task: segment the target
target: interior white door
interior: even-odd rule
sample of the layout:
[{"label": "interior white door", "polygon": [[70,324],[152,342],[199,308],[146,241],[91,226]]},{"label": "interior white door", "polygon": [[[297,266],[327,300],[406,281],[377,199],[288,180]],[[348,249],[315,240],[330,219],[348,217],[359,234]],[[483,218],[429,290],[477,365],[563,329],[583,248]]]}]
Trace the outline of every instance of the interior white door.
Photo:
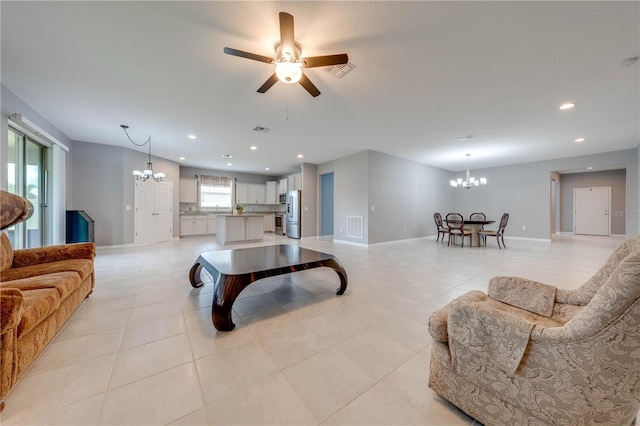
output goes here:
[{"label": "interior white door", "polygon": [[135,234],[134,241],[135,244],[148,244],[166,241],[170,240],[172,236],[172,215],[173,181],[168,181],[156,182],[152,180],[146,181],[135,181],[135,192],[134,199],[135,207],[134,230]]},{"label": "interior white door", "polygon": [[135,207],[134,228],[135,236],[134,240],[135,244],[148,244],[154,242],[155,226],[155,218],[154,214],[155,208],[155,194],[154,181],[135,181],[135,192],[134,199]]},{"label": "interior white door", "polygon": [[574,230],[575,234],[601,235],[610,235],[610,187],[602,187],[598,188],[574,188]]},{"label": "interior white door", "polygon": [[155,196],[155,204],[154,243],[168,241],[170,241],[172,237],[172,216],[173,182],[169,181],[164,181],[156,183]]}]

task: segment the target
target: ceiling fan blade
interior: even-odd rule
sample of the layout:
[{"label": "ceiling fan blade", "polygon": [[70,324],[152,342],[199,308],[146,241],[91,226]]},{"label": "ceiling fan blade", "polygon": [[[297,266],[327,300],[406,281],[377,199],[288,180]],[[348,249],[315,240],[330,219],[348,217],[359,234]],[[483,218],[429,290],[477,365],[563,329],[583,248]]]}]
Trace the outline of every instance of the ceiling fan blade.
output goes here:
[{"label": "ceiling fan blade", "polygon": [[268,63],[272,63],[274,62],[273,58],[268,57],[252,53],[225,47],[224,49],[224,53],[231,55],[245,58],[262,62]]},{"label": "ceiling fan blade", "polygon": [[279,12],[280,26],[280,43],[283,51],[287,51],[291,53],[295,53],[294,26],[294,20],[293,16],[285,12]]},{"label": "ceiling fan blade", "polygon": [[332,65],[344,64],[348,63],[348,54],[338,54],[334,55],[330,55],[301,58],[304,63],[304,68],[310,68],[327,66]]},{"label": "ceiling fan blade", "polygon": [[264,93],[274,85],[278,80],[278,76],[274,73],[257,91],[259,93]]},{"label": "ceiling fan blade", "polygon": [[300,84],[314,97],[316,97],[321,94],[321,93],[315,85],[308,79],[304,73],[303,73],[299,81]]}]

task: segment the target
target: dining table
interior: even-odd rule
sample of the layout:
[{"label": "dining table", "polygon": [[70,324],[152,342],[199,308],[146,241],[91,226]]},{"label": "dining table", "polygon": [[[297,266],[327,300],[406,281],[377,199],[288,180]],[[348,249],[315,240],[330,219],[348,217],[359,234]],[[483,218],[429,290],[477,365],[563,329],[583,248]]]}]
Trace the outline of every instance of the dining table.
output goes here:
[{"label": "dining table", "polygon": [[480,247],[480,240],[479,231],[482,230],[484,225],[491,224],[495,223],[495,220],[464,220],[464,227],[471,231],[471,247]]}]

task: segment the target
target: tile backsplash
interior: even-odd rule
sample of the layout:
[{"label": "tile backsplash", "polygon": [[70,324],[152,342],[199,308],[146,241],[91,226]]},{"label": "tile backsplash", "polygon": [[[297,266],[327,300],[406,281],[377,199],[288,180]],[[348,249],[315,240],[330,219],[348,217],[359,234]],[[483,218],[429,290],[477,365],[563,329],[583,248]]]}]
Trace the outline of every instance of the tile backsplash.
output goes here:
[{"label": "tile backsplash", "polygon": [[[213,208],[199,209],[197,203],[179,203],[179,209],[180,213],[192,213],[196,214],[201,213],[217,213],[222,214],[227,213],[231,213],[231,208]],[[245,213],[284,213],[285,205],[281,204],[275,205],[249,204],[245,204]]]}]

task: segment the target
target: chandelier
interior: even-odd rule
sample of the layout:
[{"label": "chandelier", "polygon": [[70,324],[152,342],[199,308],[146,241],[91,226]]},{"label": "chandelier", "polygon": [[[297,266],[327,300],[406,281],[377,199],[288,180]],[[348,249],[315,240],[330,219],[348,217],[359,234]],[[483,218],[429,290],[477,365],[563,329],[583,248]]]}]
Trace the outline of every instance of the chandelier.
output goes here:
[{"label": "chandelier", "polygon": [[134,145],[138,146],[142,146],[149,145],[147,168],[141,171],[139,170],[134,170],[133,175],[134,179],[139,180],[146,181],[151,177],[157,182],[161,182],[166,176],[166,174],[162,172],[154,173],[153,171],[151,159],[151,135],[145,142],[141,144],[134,142],[128,134],[127,129],[130,127],[126,125],[120,125],[123,129],[128,138]]},{"label": "chandelier", "polygon": [[476,187],[482,185],[487,185],[487,179],[483,177],[478,179],[470,176],[469,163],[469,158],[471,154],[466,154],[467,158],[467,164],[466,177],[465,179],[459,178],[456,180],[451,180],[450,185],[455,188],[461,187],[462,188],[468,189],[475,186]]}]

